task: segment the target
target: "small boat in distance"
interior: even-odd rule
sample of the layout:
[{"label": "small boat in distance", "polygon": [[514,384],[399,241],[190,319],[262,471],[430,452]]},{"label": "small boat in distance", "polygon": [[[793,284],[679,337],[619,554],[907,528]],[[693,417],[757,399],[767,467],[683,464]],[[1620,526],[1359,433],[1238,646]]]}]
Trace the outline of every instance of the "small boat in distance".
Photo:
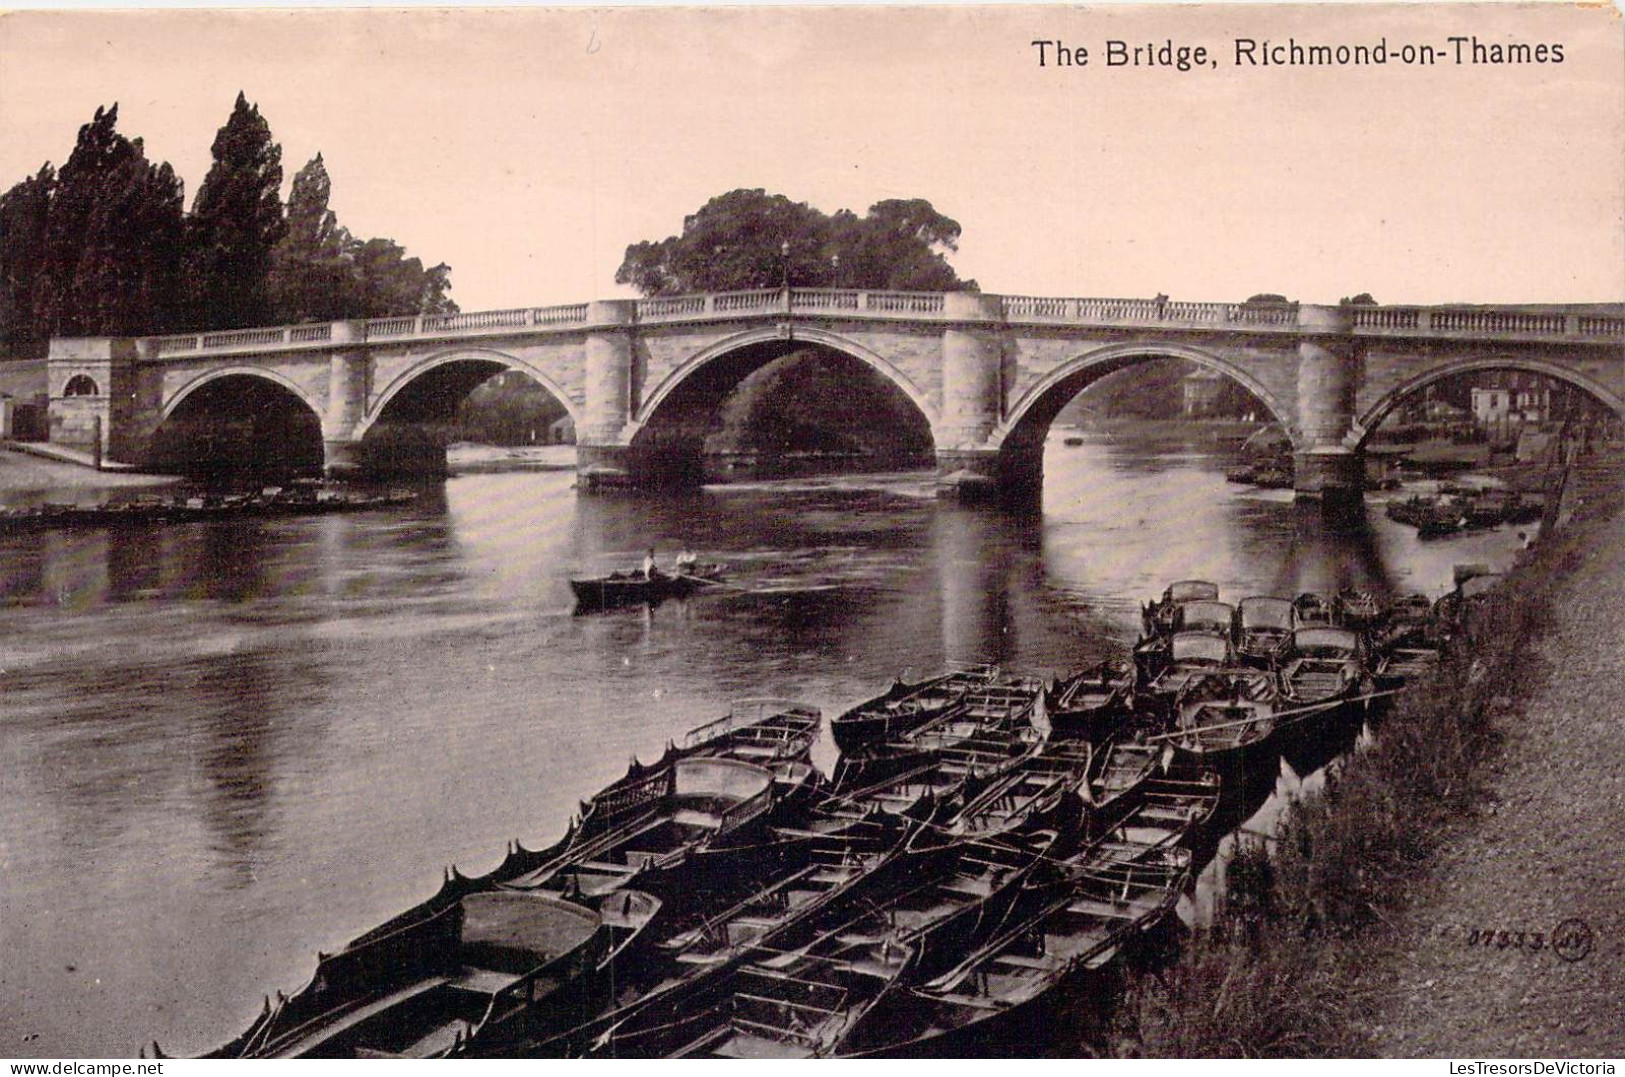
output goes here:
[{"label": "small boat in distance", "polygon": [[724,565],[708,564],[695,567],[692,571],[675,575],[656,572],[651,576],[640,571],[614,572],[606,576],[570,579],[569,583],[577,602],[576,612],[591,612],[640,604],[654,604],[671,597],[685,597],[704,587],[721,585]]}]

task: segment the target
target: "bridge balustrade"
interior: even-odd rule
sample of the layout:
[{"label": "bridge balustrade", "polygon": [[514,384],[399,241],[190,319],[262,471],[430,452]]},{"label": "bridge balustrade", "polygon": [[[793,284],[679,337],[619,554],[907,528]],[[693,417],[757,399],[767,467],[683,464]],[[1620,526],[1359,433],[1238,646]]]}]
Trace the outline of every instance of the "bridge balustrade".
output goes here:
[{"label": "bridge balustrade", "polygon": [[[576,303],[532,308],[369,319],[339,337],[333,323],[251,328],[146,338],[141,343],[141,354],[150,359],[210,352],[257,351],[317,345],[348,337],[358,342],[533,330],[571,331],[589,321],[589,303]],[[650,325],[770,314],[940,320],[945,316],[945,294],[852,289],[792,288],[787,300],[783,289],[771,288],[710,294],[643,298],[635,301],[635,323]],[[999,296],[1002,316],[1010,323],[1157,327],[1292,332],[1299,327],[1297,303],[1217,303],[1124,298]],[[1625,316],[1549,309],[1360,306],[1347,309],[1354,335],[1467,337],[1481,339],[1546,337],[1611,343],[1625,337]]]},{"label": "bridge balustrade", "polygon": [[1582,315],[1577,318],[1578,332],[1583,335],[1593,336],[1625,337],[1625,317],[1592,316]]},{"label": "bridge balustrade", "polygon": [[1369,307],[1351,307],[1352,323],[1355,328],[1367,328],[1409,330],[1418,329],[1420,322],[1421,312],[1416,309]]},{"label": "bridge balustrade", "polygon": [[1467,310],[1435,309],[1432,313],[1432,329],[1450,331],[1527,332],[1562,333],[1564,328],[1564,315],[1560,313],[1526,313],[1477,309]]}]

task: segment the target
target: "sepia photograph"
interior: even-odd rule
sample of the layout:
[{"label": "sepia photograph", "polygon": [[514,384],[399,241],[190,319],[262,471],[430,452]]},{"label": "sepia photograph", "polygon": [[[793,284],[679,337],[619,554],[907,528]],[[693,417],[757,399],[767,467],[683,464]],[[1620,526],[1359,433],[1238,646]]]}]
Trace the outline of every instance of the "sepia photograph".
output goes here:
[{"label": "sepia photograph", "polygon": [[78,1073],[61,1059],[121,1059],[159,1076],[170,1059],[1449,1058],[1451,1074],[1614,1074],[1625,1045],[1625,20],[1608,3],[1205,4],[38,9],[0,12],[0,1052],[15,1073]]}]

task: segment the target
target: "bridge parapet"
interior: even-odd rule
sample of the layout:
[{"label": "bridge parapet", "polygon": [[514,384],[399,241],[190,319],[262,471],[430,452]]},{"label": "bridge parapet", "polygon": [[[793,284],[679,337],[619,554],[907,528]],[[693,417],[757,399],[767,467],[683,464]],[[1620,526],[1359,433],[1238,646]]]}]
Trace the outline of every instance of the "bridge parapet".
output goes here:
[{"label": "bridge parapet", "polygon": [[[325,348],[339,342],[359,344],[537,333],[580,333],[590,328],[590,303],[246,329],[144,338],[138,350],[143,362],[216,355]],[[1479,307],[1423,306],[1359,306],[1347,308],[1351,335],[1364,338],[1618,345],[1625,341],[1625,308],[1530,306]],[[1214,303],[1153,299],[985,295],[1009,325],[1290,335],[1306,329],[1297,303]],[[790,288],[636,299],[631,324],[655,326],[796,315],[860,320],[951,323],[960,318],[944,294],[850,289]]]}]

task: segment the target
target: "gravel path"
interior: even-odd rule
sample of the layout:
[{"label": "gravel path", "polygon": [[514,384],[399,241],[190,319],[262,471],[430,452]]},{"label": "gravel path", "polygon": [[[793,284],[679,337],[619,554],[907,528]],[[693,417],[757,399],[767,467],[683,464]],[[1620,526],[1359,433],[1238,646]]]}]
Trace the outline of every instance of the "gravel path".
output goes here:
[{"label": "gravel path", "polygon": [[[1625,513],[1603,524],[1583,563],[1562,583],[1550,632],[1533,647],[1549,672],[1511,725],[1501,767],[1490,778],[1495,800],[1444,856],[1403,919],[1399,963],[1374,1038],[1382,1056],[1584,1058],[1625,1056]],[[1590,951],[1576,960],[1564,960],[1551,948],[1555,927],[1576,917],[1589,928]],[[1562,950],[1573,959],[1584,949],[1585,932],[1564,932]],[[1473,930],[1498,932],[1487,947]]]}]

